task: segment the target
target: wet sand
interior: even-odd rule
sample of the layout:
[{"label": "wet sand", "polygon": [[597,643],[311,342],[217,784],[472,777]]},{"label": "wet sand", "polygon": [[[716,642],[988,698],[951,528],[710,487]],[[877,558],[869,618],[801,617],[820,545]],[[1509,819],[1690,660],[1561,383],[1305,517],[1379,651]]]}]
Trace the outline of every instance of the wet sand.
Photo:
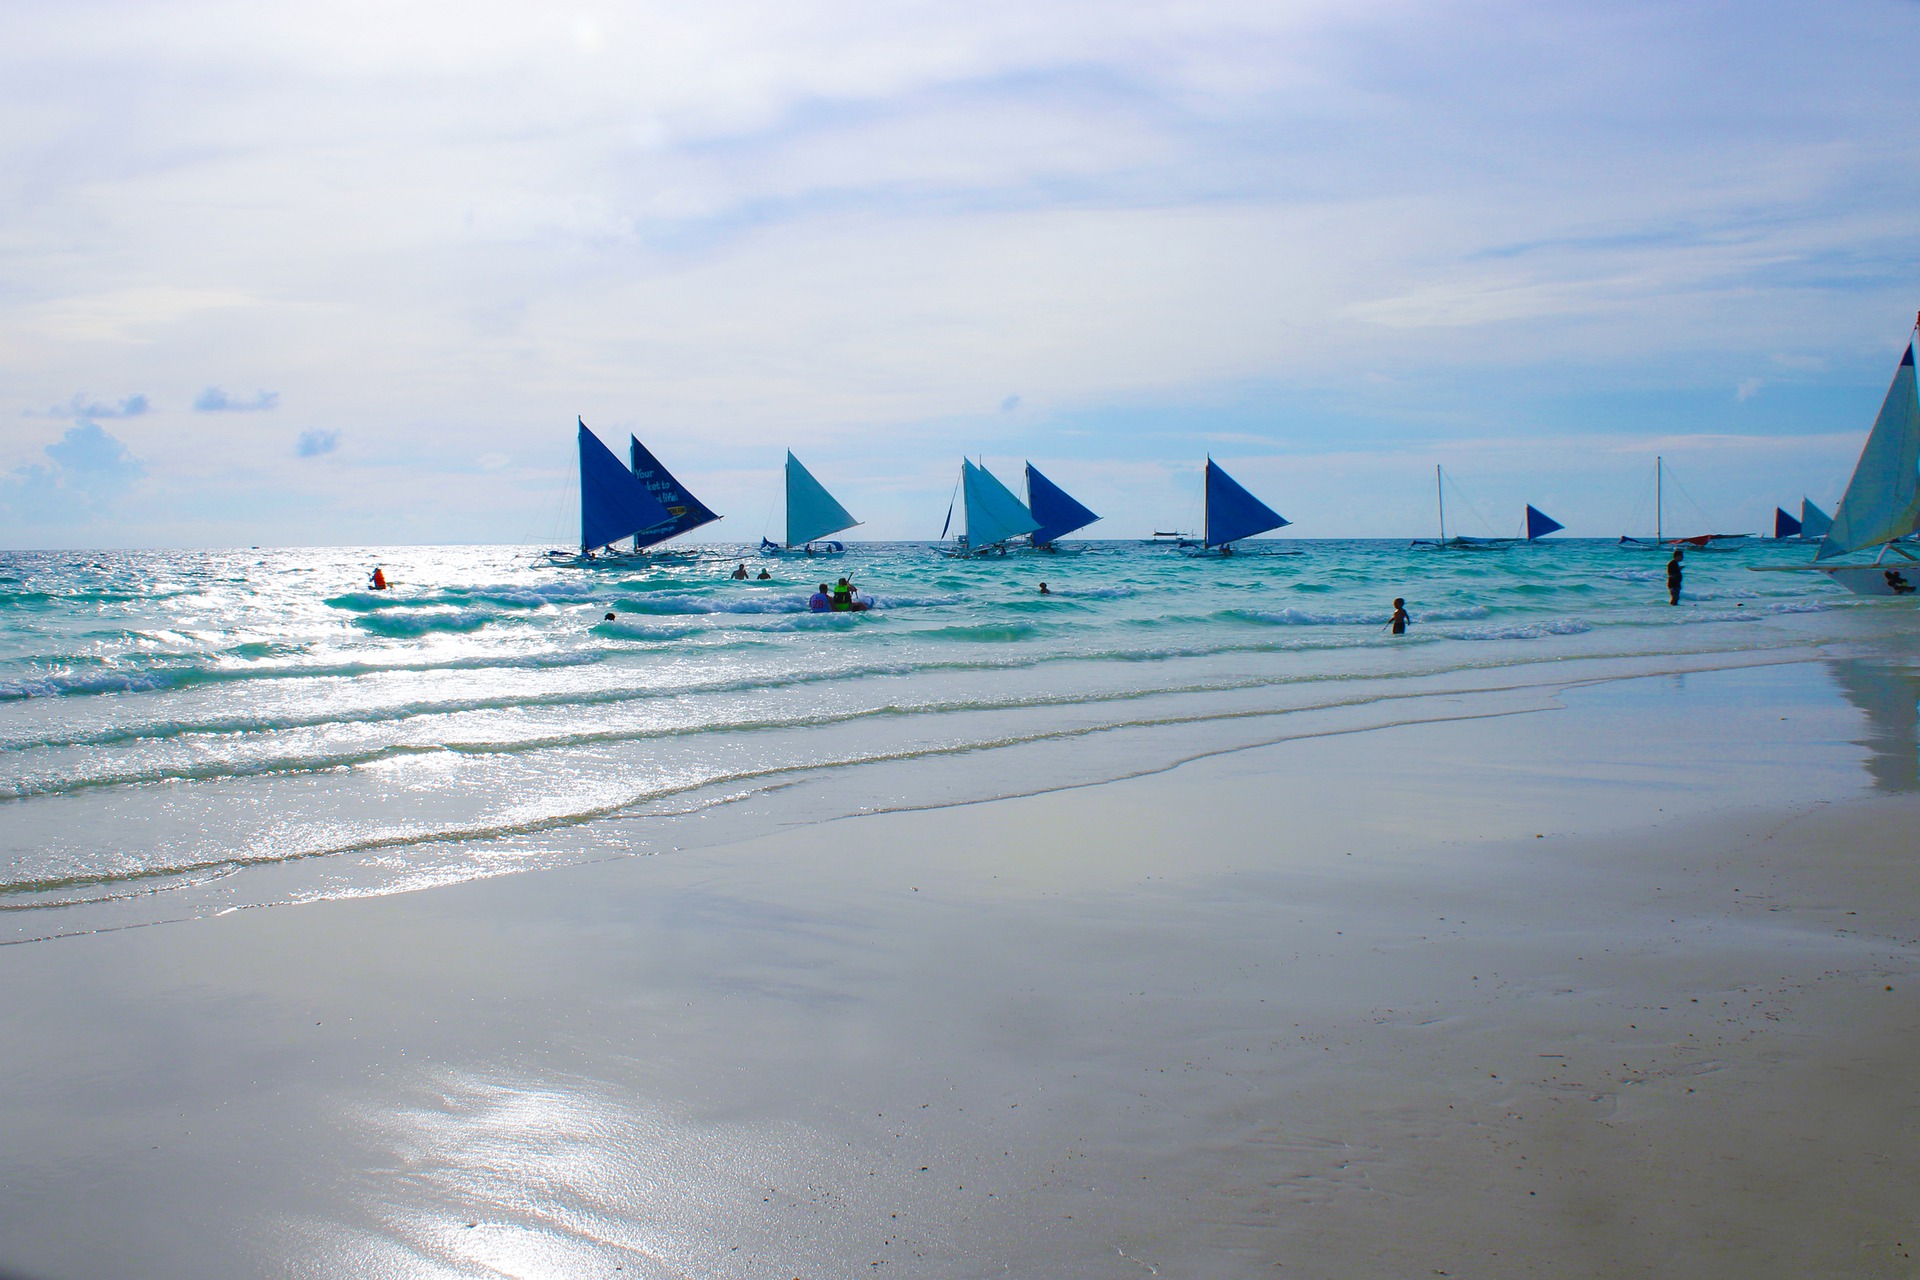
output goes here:
[{"label": "wet sand", "polygon": [[1912,681],[1895,667],[1811,664],[1591,685],[1538,712],[1462,699],[1459,720],[1338,735],[1222,755],[1148,777],[1024,798],[807,825],[724,847],[608,861],[380,898],[312,904],[0,949],[0,1269],[23,1277],[252,1276],[1906,1276],[1920,1235],[1920,881]]}]

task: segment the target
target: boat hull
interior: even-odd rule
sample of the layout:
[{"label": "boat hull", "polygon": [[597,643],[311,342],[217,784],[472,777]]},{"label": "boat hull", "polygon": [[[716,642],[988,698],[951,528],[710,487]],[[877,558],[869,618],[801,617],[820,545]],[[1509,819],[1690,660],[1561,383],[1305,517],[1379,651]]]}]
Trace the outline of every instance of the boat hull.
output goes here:
[{"label": "boat hull", "polygon": [[1813,566],[1813,571],[1827,574],[1831,580],[1855,594],[1864,596],[1897,597],[1914,595],[1920,587],[1920,566],[1895,565]]}]

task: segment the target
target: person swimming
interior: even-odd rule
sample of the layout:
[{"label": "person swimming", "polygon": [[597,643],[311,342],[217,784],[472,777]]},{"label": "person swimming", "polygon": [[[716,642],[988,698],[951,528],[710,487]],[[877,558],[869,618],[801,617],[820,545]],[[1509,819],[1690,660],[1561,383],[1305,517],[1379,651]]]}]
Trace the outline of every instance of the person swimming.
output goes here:
[{"label": "person swimming", "polygon": [[1038,593],[1044,595],[1048,595],[1052,594],[1047,583],[1043,580],[1038,587]]},{"label": "person swimming", "polygon": [[749,578],[749,574],[743,561],[736,568],[730,575],[733,580],[745,580]]},{"label": "person swimming", "polygon": [[764,566],[757,576],[758,580],[764,581],[773,579],[771,574]]},{"label": "person swimming", "polygon": [[829,586],[825,583],[820,583],[818,591],[809,598],[809,609],[813,612],[827,612],[833,609],[833,601]]},{"label": "person swimming", "polygon": [[1404,635],[1410,622],[1410,617],[1405,608],[1405,602],[1403,598],[1395,598],[1393,602],[1393,612],[1390,622],[1391,635]]}]

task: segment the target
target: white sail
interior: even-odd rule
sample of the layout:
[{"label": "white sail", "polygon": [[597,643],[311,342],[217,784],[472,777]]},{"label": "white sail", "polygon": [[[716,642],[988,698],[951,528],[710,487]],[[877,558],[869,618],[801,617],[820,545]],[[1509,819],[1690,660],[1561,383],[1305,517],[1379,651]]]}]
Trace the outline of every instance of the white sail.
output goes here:
[{"label": "white sail", "polygon": [[1897,371],[1816,559],[1823,559],[1887,543],[1920,529],[1920,399],[1916,399],[1914,351],[1910,342]]}]

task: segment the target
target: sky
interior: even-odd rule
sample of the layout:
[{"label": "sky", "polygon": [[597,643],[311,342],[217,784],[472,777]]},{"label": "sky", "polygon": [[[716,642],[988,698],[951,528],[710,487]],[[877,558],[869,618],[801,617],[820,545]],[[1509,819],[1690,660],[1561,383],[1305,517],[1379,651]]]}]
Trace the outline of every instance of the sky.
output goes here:
[{"label": "sky", "polygon": [[1838,498],[1920,307],[1920,4],[1370,1],[731,0],[654,4],[10,0],[0,42],[0,548],[491,542],[565,544],[577,533],[576,416],[619,451],[634,432],[724,519],[709,536],[748,543],[779,527],[780,463],[791,448],[878,539],[937,537],[963,454],[1017,486],[1027,459],[1107,518],[1090,533],[1125,538],[1197,521],[1200,469],[1209,453],[1309,537],[1430,535],[1435,464],[1448,469],[1452,531],[1510,533],[1531,501],[1584,537],[1650,531],[1654,455],[1671,466],[1669,532],[1760,530],[1776,505]]}]

